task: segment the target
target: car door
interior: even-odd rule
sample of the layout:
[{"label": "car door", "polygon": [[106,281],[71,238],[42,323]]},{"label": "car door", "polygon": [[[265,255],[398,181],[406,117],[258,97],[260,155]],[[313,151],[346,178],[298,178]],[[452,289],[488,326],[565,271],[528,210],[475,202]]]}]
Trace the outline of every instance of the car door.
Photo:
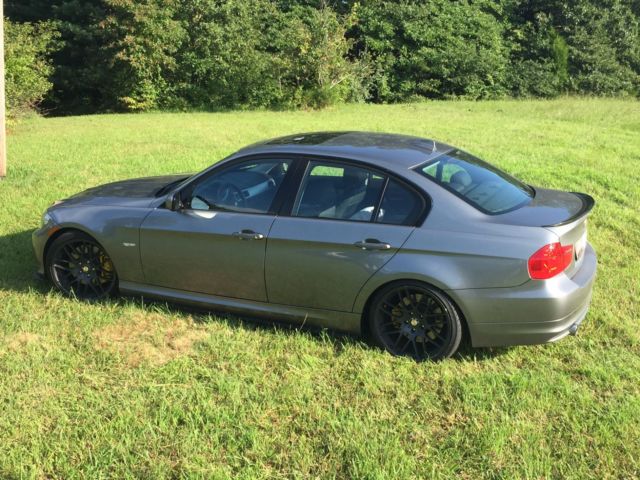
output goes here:
[{"label": "car door", "polygon": [[141,227],[141,253],[145,279],[148,284],[187,291],[266,302],[264,269],[266,238],[275,218],[275,211],[283,185],[291,174],[292,160],[273,158],[251,159],[242,160],[214,170],[190,184],[178,193],[181,207],[177,209],[158,208],[147,217]]},{"label": "car door", "polygon": [[358,293],[367,280],[387,263],[404,243],[425,211],[427,200],[408,186],[384,173],[350,163],[319,160],[309,161],[294,202],[288,215],[279,216],[274,222],[268,240],[265,274],[269,301],[273,303],[350,312]]}]

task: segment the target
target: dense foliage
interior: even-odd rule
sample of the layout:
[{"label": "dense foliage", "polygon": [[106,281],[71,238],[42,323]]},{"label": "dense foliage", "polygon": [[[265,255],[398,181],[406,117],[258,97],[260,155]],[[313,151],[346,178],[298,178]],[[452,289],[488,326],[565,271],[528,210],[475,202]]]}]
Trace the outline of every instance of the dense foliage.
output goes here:
[{"label": "dense foliage", "polygon": [[[534,3],[526,0],[360,0],[72,0],[8,0],[7,13],[16,22],[54,22],[64,43],[52,58],[55,70],[51,80],[54,86],[46,98],[46,105],[58,113],[186,108],[217,109],[266,107],[271,108],[314,107],[349,101],[397,102],[423,98],[492,98],[504,96],[534,96],[551,97],[566,93],[606,95],[638,95],[640,88],[640,0],[542,0]],[[40,31],[46,45],[49,30]]]},{"label": "dense foliage", "polygon": [[57,33],[50,24],[15,23],[8,21],[4,24],[5,36],[5,49],[6,63],[5,84],[8,113],[11,119],[34,108],[41,101],[52,86],[49,80],[52,69],[47,57],[54,50]]}]

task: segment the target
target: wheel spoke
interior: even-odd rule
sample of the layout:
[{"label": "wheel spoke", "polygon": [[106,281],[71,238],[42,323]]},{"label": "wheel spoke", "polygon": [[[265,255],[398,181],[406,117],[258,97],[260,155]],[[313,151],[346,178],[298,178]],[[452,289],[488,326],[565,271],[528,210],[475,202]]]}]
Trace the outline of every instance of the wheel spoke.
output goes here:
[{"label": "wheel spoke", "polygon": [[92,279],[89,283],[88,281],[88,285],[93,292],[99,297],[101,294],[101,292],[93,285],[93,281]]},{"label": "wheel spoke", "polygon": [[414,302],[412,298],[411,297],[411,293],[409,289],[405,288],[406,289],[403,289],[404,294],[403,292],[404,297],[408,299],[409,303],[409,307],[413,310],[414,306]]},{"label": "wheel spoke", "polygon": [[404,353],[411,342],[412,341],[411,338],[407,337],[404,337],[408,339],[407,340],[401,350],[401,353]]},{"label": "wheel spoke", "polygon": [[408,313],[409,313],[408,309],[405,303],[403,294],[401,290],[398,290],[397,295],[399,299],[399,301],[398,306],[404,311]]},{"label": "wheel spoke", "polygon": [[393,345],[394,350],[399,344],[401,340],[404,336],[399,334],[396,340]]},{"label": "wheel spoke", "polygon": [[419,359],[420,357],[417,346],[415,338],[414,337],[411,341],[415,354],[416,359]]},{"label": "wheel spoke", "polygon": [[386,330],[381,333],[385,334],[392,335],[400,334],[401,332],[400,328],[395,330]]},{"label": "wheel spoke", "polygon": [[424,338],[423,336],[422,347],[425,358],[430,358],[430,354],[427,344],[424,340]]},{"label": "wheel spoke", "polygon": [[382,302],[382,306],[385,306],[391,310],[395,309],[398,305],[396,304],[391,304],[390,302],[384,301]]},{"label": "wheel spoke", "polygon": [[423,338],[425,341],[425,343],[428,343],[437,347],[441,346],[427,335],[426,334]]},{"label": "wheel spoke", "polygon": [[400,330],[400,325],[394,322],[386,322],[381,325],[383,331],[387,329],[388,329],[391,331]]},{"label": "wheel spoke", "polygon": [[74,255],[74,250],[72,246],[70,245],[65,245],[63,248],[63,250],[66,254],[69,259],[75,260]]}]

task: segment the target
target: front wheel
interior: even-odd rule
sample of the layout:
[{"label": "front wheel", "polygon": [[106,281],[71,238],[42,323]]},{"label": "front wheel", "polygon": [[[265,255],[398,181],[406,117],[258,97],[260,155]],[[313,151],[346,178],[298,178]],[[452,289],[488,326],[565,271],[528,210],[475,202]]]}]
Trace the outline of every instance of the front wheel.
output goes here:
[{"label": "front wheel", "polygon": [[67,232],[56,238],[48,250],[45,263],[47,275],[55,287],[66,295],[75,297],[82,300],[94,301],[106,298],[115,293],[117,289],[117,277],[115,269],[111,260],[103,248],[91,237],[80,232]]},{"label": "front wheel", "polygon": [[383,348],[394,355],[411,357],[417,361],[430,360],[438,360],[450,357],[456,352],[461,342],[462,332],[461,320],[454,304],[439,290],[419,282],[393,283],[378,292],[372,300],[368,313],[369,329],[374,340]]}]

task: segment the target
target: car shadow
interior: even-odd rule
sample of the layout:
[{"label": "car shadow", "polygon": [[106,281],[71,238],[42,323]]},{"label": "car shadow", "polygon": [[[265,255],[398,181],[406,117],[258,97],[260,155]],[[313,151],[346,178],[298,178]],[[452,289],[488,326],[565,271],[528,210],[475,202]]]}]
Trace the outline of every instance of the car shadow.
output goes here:
[{"label": "car shadow", "polygon": [[0,289],[21,292],[26,292],[31,290],[35,290],[44,293],[50,289],[44,282],[40,281],[36,274],[37,264],[33,251],[31,239],[32,230],[26,230],[0,236]]},{"label": "car shadow", "polygon": [[[345,348],[358,345],[378,348],[369,339],[346,333],[338,332],[307,325],[299,325],[249,316],[239,316],[232,314],[148,298],[144,298],[142,309],[165,308],[176,314],[191,313],[197,322],[205,322],[213,316],[223,319],[231,327],[237,329],[268,330],[272,331],[275,327],[282,333],[289,335],[297,335],[301,331],[325,342],[330,342],[335,353],[340,354]],[[33,291],[45,294],[51,290],[51,286],[36,275],[37,265],[33,252],[31,240],[32,229],[0,236],[0,290],[9,290],[23,293]],[[474,349],[466,342],[452,359],[464,361],[480,361],[495,358],[509,349]],[[132,298],[143,298],[139,297],[118,298],[110,301],[123,305]]]},{"label": "car shadow", "polygon": [[190,305],[164,301],[159,299],[134,295],[115,300],[124,302],[136,299],[143,304],[142,308],[149,309],[157,309],[172,314],[188,314],[192,315],[194,322],[204,324],[214,320],[222,321],[233,330],[241,330],[261,331],[268,333],[276,330],[280,334],[295,336],[303,332],[320,341],[330,343],[335,353],[339,354],[349,346],[359,345],[369,347],[365,339],[353,334],[330,330],[316,326],[295,324],[268,318],[246,315],[240,315],[223,311]]},{"label": "car shadow", "polygon": [[[368,335],[360,335],[336,331],[316,326],[295,324],[266,318],[247,315],[240,316],[236,314],[189,305],[169,302],[142,296],[129,296],[112,301],[123,303],[136,299],[140,302],[142,308],[150,310],[154,309],[159,310],[172,314],[188,314],[192,315],[194,322],[204,324],[214,320],[224,321],[226,325],[235,330],[241,330],[262,331],[266,333],[270,333],[277,329],[278,333],[290,336],[296,336],[302,333],[309,335],[319,341],[330,344],[335,354],[340,355],[346,348],[359,346],[385,352],[382,348],[375,344]],[[500,356],[508,351],[509,347],[493,348],[473,348],[468,340],[464,339],[458,351],[451,357],[450,361],[459,361],[464,362],[489,360]]]}]

